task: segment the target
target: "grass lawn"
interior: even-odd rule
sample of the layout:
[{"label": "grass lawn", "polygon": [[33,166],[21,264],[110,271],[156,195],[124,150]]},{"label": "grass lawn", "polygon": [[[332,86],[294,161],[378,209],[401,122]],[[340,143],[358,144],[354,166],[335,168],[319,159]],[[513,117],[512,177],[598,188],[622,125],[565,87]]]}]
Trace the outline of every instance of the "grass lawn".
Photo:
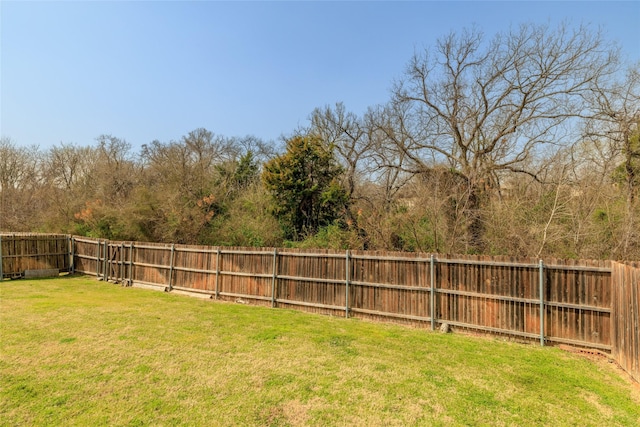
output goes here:
[{"label": "grass lawn", "polygon": [[556,349],[453,334],[444,335],[423,330],[281,310],[210,301],[98,282],[94,277],[63,277],[55,279],[0,281],[0,425],[190,425],[251,425],[268,426],[305,425],[394,426],[423,425],[640,425],[640,391],[609,362],[591,360]]}]

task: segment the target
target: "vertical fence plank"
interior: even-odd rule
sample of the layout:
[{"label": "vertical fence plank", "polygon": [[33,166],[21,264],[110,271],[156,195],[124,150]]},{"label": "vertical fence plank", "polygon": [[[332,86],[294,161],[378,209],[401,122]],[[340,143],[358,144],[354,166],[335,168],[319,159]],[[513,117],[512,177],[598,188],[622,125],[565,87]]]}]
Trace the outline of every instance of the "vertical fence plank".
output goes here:
[{"label": "vertical fence plank", "polygon": [[221,252],[219,246],[216,251],[216,262],[215,283],[215,298],[218,299],[219,297],[219,281],[220,273],[221,269],[220,268]]},{"label": "vertical fence plank", "polygon": [[104,244],[104,252],[103,273],[103,279],[104,281],[108,281],[108,271],[109,249],[109,241],[105,240],[103,244]]},{"label": "vertical fence plank", "polygon": [[74,274],[74,268],[75,270],[74,263],[74,252],[75,254],[74,247],[75,245],[73,236],[69,235],[67,236],[68,240],[69,258],[69,270],[70,274]]},{"label": "vertical fence plank", "polygon": [[540,345],[543,346],[545,345],[545,315],[544,294],[545,290],[544,283],[544,265],[542,260],[539,260],[539,287],[540,309]]},{"label": "vertical fence plank", "polygon": [[120,253],[119,251],[118,268],[118,279],[120,283],[123,283],[125,279],[124,277],[125,275],[125,265],[126,267],[124,255],[125,257],[125,245],[122,241],[119,247]]},{"label": "vertical fence plank", "polygon": [[345,318],[349,318],[349,294],[350,272],[350,251],[348,250],[346,251],[345,266]]},{"label": "vertical fence plank", "polygon": [[96,277],[99,278],[100,270],[100,256],[102,248],[102,246],[99,240],[96,243]]},{"label": "vertical fence plank", "polygon": [[4,280],[4,276],[3,265],[4,261],[3,256],[3,251],[2,246],[3,242],[1,234],[0,237],[0,281]]},{"label": "vertical fence plank", "polygon": [[271,307],[275,309],[276,301],[276,292],[277,270],[277,263],[278,253],[277,248],[274,248],[273,255],[273,272],[271,288]]},{"label": "vertical fence plank", "polygon": [[129,249],[128,266],[128,272],[127,285],[132,287],[133,283],[133,266],[134,260],[133,256],[134,252],[134,243],[132,242],[131,241]]},{"label": "vertical fence plank", "polygon": [[169,271],[168,286],[168,290],[171,291],[172,289],[173,284],[172,284],[174,272],[175,256],[175,244],[172,244],[170,250],[170,266]]},{"label": "vertical fence plank", "polygon": [[435,288],[436,284],[435,279],[435,256],[432,254],[430,257],[430,294],[429,292],[430,298],[430,305],[429,303],[430,311],[430,322],[432,332],[435,328],[436,315],[435,300]]}]

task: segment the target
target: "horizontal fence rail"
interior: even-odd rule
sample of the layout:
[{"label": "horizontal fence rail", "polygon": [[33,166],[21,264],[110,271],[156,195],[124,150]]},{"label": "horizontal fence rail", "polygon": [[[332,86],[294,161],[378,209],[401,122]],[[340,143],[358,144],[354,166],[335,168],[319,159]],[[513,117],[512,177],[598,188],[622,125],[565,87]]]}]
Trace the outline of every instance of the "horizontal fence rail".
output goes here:
[{"label": "horizontal fence rail", "polygon": [[168,291],[186,292],[210,298],[306,311],[331,315],[388,321],[435,329],[444,324],[455,328],[538,342],[542,345],[566,344],[610,353],[635,378],[640,380],[638,327],[640,266],[625,265],[609,261],[588,261],[478,256],[451,256],[417,253],[191,246],[184,245],[110,241],[101,239],[62,236],[70,241],[55,249],[43,244],[31,252],[7,252],[8,244],[1,244],[2,265],[6,267],[17,260],[24,262],[32,256],[72,258],[60,269],[94,275],[102,280]]}]

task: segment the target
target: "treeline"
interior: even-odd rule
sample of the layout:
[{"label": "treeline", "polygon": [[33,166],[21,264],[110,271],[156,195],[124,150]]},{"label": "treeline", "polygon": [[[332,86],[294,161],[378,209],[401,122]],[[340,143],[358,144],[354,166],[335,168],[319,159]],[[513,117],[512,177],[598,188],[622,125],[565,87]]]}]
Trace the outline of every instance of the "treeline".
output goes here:
[{"label": "treeline", "polygon": [[254,137],[226,137],[198,128],[176,141],[152,141],[135,154],[125,140],[109,135],[100,136],[91,147],[62,143],[46,151],[21,147],[5,137],[0,142],[0,230],[72,233],[110,239],[243,246],[288,246],[499,254],[577,258],[640,259],[640,129],[640,65],[625,65],[616,46],[593,29],[526,25],[488,39],[475,30],[452,33],[410,59],[405,74],[393,84],[389,101],[360,115],[348,111],[342,103],[314,110],[306,126],[291,131],[280,148]]}]

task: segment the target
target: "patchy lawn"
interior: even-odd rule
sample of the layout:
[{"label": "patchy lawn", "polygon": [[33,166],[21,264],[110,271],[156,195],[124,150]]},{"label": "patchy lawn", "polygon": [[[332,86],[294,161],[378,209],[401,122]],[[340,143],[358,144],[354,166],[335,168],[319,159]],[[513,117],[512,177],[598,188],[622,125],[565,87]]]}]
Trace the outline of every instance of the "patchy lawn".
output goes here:
[{"label": "patchy lawn", "polygon": [[455,334],[446,335],[398,326],[314,315],[292,311],[215,302],[98,282],[93,277],[78,277],[0,282],[0,425],[254,425],[291,426],[308,425],[400,425],[640,425],[640,392],[607,361],[594,361],[553,348],[543,348]]}]

